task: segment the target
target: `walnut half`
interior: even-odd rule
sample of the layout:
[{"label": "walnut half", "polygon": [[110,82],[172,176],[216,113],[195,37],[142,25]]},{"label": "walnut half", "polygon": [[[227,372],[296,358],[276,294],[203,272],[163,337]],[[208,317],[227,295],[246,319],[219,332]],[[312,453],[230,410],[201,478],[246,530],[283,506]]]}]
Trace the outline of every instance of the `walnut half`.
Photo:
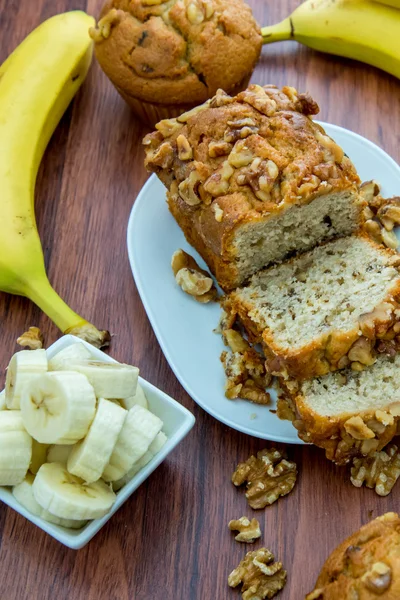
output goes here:
[{"label": "walnut half", "polygon": [[246,483],[246,497],[251,508],[256,509],[260,509],[272,504],[282,496],[289,494],[294,487],[297,477],[297,467],[295,463],[288,461],[282,453],[272,447],[258,452],[257,457],[252,456],[245,462],[238,465],[232,476],[232,483],[238,487]]},{"label": "walnut half", "polygon": [[194,297],[199,303],[207,303],[216,300],[218,296],[217,290],[209,273],[199,267],[194,258],[181,249],[179,249],[173,255],[171,263],[172,269],[177,283],[184,292]]},{"label": "walnut half", "polygon": [[356,487],[361,487],[365,483],[366,487],[371,488],[375,488],[376,493],[381,496],[387,496],[391,491],[400,475],[400,453],[396,445],[391,444],[383,450],[379,452],[375,452],[371,457],[355,458],[351,470],[351,482]]},{"label": "walnut half", "polygon": [[235,540],[239,542],[254,543],[256,539],[261,538],[261,532],[260,525],[257,519],[253,518],[251,521],[246,517],[242,517],[237,520],[231,520],[228,525],[229,529],[232,531],[239,531],[238,535],[235,536]]},{"label": "walnut half", "polygon": [[17,340],[17,344],[23,347],[28,348],[32,350],[41,349],[43,348],[44,339],[42,334],[39,328],[35,327],[30,327],[28,331],[22,334]]},{"label": "walnut half", "polygon": [[265,548],[261,548],[257,550],[247,553],[245,557],[234,571],[228,576],[228,585],[233,588],[242,584],[241,592],[243,600],[263,600],[272,598],[286,585],[287,573],[284,569],[281,562],[274,562],[275,558],[271,551]]}]

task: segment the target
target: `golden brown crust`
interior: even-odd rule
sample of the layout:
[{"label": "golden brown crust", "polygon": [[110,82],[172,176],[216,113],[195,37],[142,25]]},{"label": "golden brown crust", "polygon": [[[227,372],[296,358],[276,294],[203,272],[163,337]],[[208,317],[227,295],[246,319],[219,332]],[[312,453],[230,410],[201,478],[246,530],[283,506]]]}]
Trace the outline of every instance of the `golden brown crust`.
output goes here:
[{"label": "golden brown crust", "polygon": [[[370,361],[364,359],[363,366],[369,366],[373,361],[373,357],[380,353],[393,355],[400,350],[400,278],[390,289],[385,300],[373,312],[361,316],[358,323],[352,330],[345,331],[332,331],[324,333],[299,349],[286,349],[281,347],[275,342],[273,332],[252,320],[249,314],[254,307],[251,302],[243,301],[236,292],[232,292],[223,302],[224,310],[238,316],[253,343],[262,343],[265,355],[267,359],[266,365],[269,372],[280,377],[304,380],[323,375],[359,362],[358,357],[354,357],[355,344],[359,345],[361,338],[367,341]],[[387,256],[389,261],[398,257],[395,252],[376,244],[364,234],[359,234]],[[394,268],[399,268],[395,261],[393,261]]]},{"label": "golden brown crust", "polygon": [[[91,33],[95,43],[96,56],[103,70],[125,97],[162,105],[194,106],[207,100],[221,87],[228,92],[236,92],[246,86],[261,52],[262,40],[260,29],[253,16],[250,7],[242,0],[163,0],[150,2],[146,0],[109,0],[102,9],[98,28]],[[104,29],[103,24],[108,20],[112,25]]]},{"label": "golden brown crust", "polygon": [[[210,102],[194,110],[192,114],[159,123],[156,132],[145,137],[146,167],[157,174],[169,190],[169,207],[187,238],[203,256],[224,289],[232,289],[240,285],[242,277],[237,264],[237,250],[233,241],[240,228],[248,224],[252,225],[276,219],[291,208],[306,205],[329,192],[350,192],[358,208],[359,220],[354,225],[355,230],[362,221],[361,213],[365,203],[358,194],[359,178],[352,164],[342,151],[310,117],[318,112],[318,105],[306,94],[299,94],[292,88],[286,87],[280,90],[274,86],[251,86],[233,99],[220,91]],[[189,159],[182,159],[179,154],[178,139],[185,139],[192,152]]]},{"label": "golden brown crust", "polygon": [[357,598],[361,600],[377,600],[381,598],[388,600],[398,600],[400,596],[400,519],[396,513],[388,513],[367,524],[348,538],[334,550],[325,563],[317,580],[314,591],[307,595],[305,600],[353,600]]}]

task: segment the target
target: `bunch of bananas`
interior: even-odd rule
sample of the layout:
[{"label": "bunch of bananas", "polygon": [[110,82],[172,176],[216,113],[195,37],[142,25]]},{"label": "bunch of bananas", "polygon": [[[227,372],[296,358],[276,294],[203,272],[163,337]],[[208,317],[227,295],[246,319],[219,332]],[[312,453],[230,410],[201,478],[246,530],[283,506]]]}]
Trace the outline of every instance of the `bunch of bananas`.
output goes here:
[{"label": "bunch of bananas", "polygon": [[73,11],[52,17],[31,33],[0,67],[0,215],[2,226],[2,233],[0,237],[0,290],[30,298],[47,314],[64,333],[73,333],[100,347],[110,341],[108,332],[100,331],[70,309],[51,287],[46,274],[42,249],[36,225],[34,209],[34,192],[37,173],[45,149],[52,134],[66,109],[86,77],[92,59],[92,43],[87,31],[94,23],[94,19],[81,11]]},{"label": "bunch of bananas", "polygon": [[262,29],[264,43],[268,44],[284,40],[295,40],[313,49],[362,61],[386,71],[400,78],[400,0],[306,0],[286,19],[280,23]]}]

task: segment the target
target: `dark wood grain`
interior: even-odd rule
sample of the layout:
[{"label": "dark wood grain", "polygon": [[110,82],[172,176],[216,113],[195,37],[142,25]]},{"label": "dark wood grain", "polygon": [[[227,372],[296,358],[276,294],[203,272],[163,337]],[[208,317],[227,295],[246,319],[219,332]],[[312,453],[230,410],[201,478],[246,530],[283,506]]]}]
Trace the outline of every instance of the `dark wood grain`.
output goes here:
[{"label": "dark wood grain", "polygon": [[[244,554],[247,548],[236,543],[226,527],[229,519],[251,514],[242,492],[234,489],[229,480],[236,463],[265,446],[265,442],[238,433],[215,421],[195,405],[178,383],[163,356],[148,321],[131,276],[125,243],[126,224],[133,203],[146,178],[140,141],[146,129],[136,121],[95,63],[87,80],[52,139],[42,165],[37,188],[37,216],[50,277],[57,290],[75,309],[98,325],[113,331],[112,353],[118,360],[139,365],[143,376],[193,411],[198,421],[193,431],[83,551],[76,552],[65,548],[4,505],[0,507],[0,600],[157,600],[206,600],[240,598],[240,593],[227,589],[227,576]],[[293,493],[265,511],[257,512],[263,528],[263,541],[287,566],[289,579],[281,600],[299,600],[312,588],[321,564],[331,549],[371,517],[396,508],[400,499],[399,487],[386,499],[379,498],[371,491],[353,488],[345,471],[326,462],[320,450],[296,446],[288,450],[300,467],[299,481]],[[322,104],[321,118],[357,131],[380,145],[398,161],[400,157],[400,85],[397,80],[373,68],[358,63],[315,53],[292,42],[265,48],[253,79],[260,83],[288,84],[310,92]],[[0,0],[0,62],[42,20],[65,9],[80,8],[97,15],[101,0]],[[0,294],[0,366],[2,379],[17,336],[33,323],[42,329],[48,345],[57,339],[59,332],[40,311],[24,299]],[[266,24],[282,19],[299,3],[295,0],[249,0],[259,21]]]}]

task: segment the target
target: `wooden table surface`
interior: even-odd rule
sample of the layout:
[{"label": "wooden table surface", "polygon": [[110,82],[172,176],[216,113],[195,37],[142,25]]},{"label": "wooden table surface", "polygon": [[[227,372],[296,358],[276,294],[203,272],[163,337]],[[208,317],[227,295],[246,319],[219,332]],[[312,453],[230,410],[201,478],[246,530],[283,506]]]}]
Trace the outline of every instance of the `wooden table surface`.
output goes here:
[{"label": "wooden table surface", "polygon": [[[193,412],[198,422],[192,432],[85,548],[79,551],[68,550],[4,505],[0,507],[0,600],[134,600],[189,600],[240,599],[240,593],[227,588],[227,577],[249,548],[236,542],[226,526],[230,519],[252,514],[241,491],[236,490],[229,480],[236,464],[269,444],[239,433],[215,421],[194,403],[176,380],[161,351],[145,313],[131,275],[125,242],[126,227],[131,207],[148,176],[144,168],[141,140],[147,130],[134,118],[95,62],[86,82],[55,133],[42,164],[37,187],[37,216],[51,282],[68,303],[99,327],[106,327],[113,333],[112,354],[116,359],[140,366],[142,376],[172,396]],[[377,497],[373,491],[352,487],[347,472],[328,463],[319,449],[293,446],[287,449],[300,468],[298,483],[292,493],[264,511],[257,512],[263,531],[262,544],[271,549],[288,569],[288,582],[279,599],[298,600],[311,590],[325,557],[342,539],[371,517],[398,508],[400,484],[387,499]],[[321,119],[353,129],[378,144],[400,161],[400,85],[397,80],[369,66],[316,53],[290,42],[266,47],[252,80],[262,84],[292,85],[303,91],[308,90],[321,105]],[[0,63],[37,24],[57,13],[77,7],[97,16],[102,0],[0,0]],[[0,294],[0,363],[1,379],[11,355],[17,348],[14,340],[30,325],[40,326],[49,346],[60,334],[42,313],[27,300]],[[260,23],[269,24],[284,18],[299,2],[295,0],[249,0]]]}]

